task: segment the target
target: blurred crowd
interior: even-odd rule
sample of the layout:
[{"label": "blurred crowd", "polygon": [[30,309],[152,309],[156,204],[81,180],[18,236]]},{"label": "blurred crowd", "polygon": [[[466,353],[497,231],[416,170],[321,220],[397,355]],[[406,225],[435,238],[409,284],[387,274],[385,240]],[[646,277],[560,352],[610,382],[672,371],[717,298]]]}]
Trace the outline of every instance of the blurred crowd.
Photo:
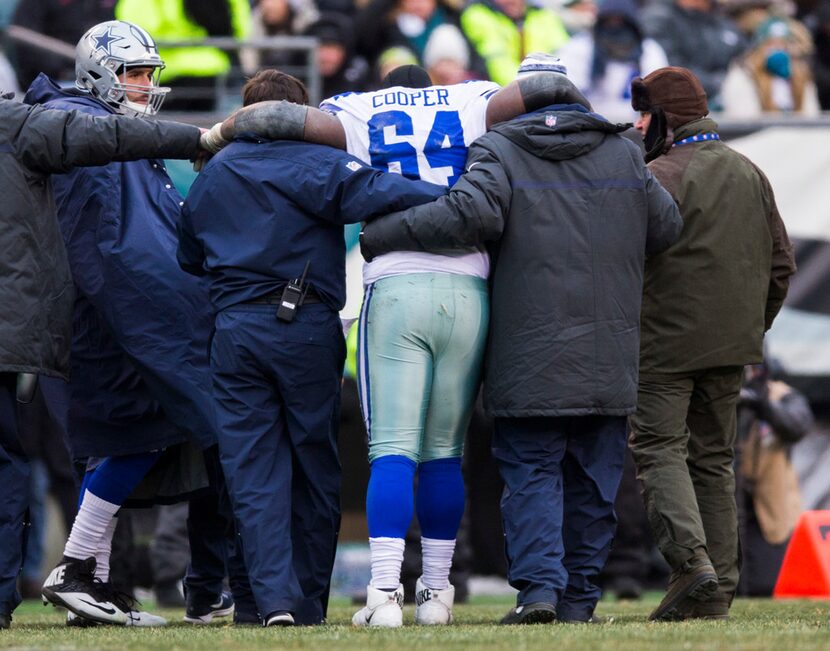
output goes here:
[{"label": "blurred crowd", "polygon": [[[754,118],[762,114],[791,113],[808,116],[830,109],[830,0],[488,0],[469,2],[465,0],[0,0],[0,30],[14,24],[74,45],[89,25],[116,18],[140,24],[160,42],[197,42],[205,38],[226,37],[255,44],[268,37],[310,36],[316,38],[316,66],[321,80],[320,99],[344,92],[374,90],[390,68],[409,63],[424,65],[436,86],[472,79],[490,79],[503,85],[512,79],[524,54],[536,51],[559,55],[569,69],[569,75],[601,114],[615,121],[633,120],[628,89],[630,80],[667,64],[690,68],[703,81],[711,108],[734,118]],[[227,50],[210,47],[178,46],[161,50],[166,66],[161,82],[175,89],[167,101],[168,110],[222,110],[216,103],[216,84],[238,86],[261,67],[276,67],[308,79],[309,50],[283,41],[279,46],[251,46]],[[0,63],[0,86],[10,90],[25,89],[40,71],[65,82],[74,79],[73,61],[4,37]]]}]

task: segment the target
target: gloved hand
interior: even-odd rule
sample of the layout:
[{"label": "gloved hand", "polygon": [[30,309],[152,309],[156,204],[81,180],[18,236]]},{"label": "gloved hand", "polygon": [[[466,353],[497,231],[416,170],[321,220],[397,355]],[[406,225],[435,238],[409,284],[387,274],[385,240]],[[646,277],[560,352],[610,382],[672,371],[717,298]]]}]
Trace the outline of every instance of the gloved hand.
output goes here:
[{"label": "gloved hand", "polygon": [[359,239],[360,251],[362,256],[366,262],[371,262],[374,257],[374,255],[366,243],[364,239],[364,230],[366,227],[365,221],[362,225],[361,230],[359,234]]},{"label": "gloved hand", "polygon": [[211,129],[202,134],[200,141],[200,146],[209,152],[214,154],[218,152],[224,147],[228,145],[229,141],[222,136],[221,129],[223,122],[218,122]]},{"label": "gloved hand", "polygon": [[203,137],[208,133],[208,130],[200,127],[200,147],[199,151],[194,159],[191,159],[193,171],[198,173],[202,171],[207,162],[212,156],[210,152],[202,146],[201,139]]}]

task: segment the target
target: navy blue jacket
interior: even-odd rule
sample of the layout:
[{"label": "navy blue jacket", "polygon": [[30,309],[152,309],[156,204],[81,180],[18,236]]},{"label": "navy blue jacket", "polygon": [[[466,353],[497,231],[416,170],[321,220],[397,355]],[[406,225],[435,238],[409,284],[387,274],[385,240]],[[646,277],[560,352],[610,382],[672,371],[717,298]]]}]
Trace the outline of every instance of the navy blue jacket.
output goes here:
[{"label": "navy blue jacket", "polygon": [[343,151],[326,146],[290,141],[268,142],[244,137],[229,145],[210,161],[191,187],[182,215],[178,256],[183,269],[198,275],[209,275],[212,304],[219,310],[266,295],[302,273],[307,261],[311,261],[307,281],[328,306],[339,311],[345,303],[345,244],[342,224],[364,221],[404,208],[429,202],[446,193],[446,187],[376,171]]},{"label": "navy blue jacket", "polygon": [[[176,261],[176,228],[182,200],[159,160],[142,160],[89,168],[78,168],[66,174],[53,176],[54,196],[76,290],[71,358],[71,397],[68,428],[75,457],[118,455],[152,450],[193,438],[204,447],[216,441],[211,408],[207,347],[212,321],[206,283],[181,271]],[[24,101],[61,109],[76,109],[95,115],[109,115],[113,109],[81,91],[60,89],[42,74],[31,86]]]}]

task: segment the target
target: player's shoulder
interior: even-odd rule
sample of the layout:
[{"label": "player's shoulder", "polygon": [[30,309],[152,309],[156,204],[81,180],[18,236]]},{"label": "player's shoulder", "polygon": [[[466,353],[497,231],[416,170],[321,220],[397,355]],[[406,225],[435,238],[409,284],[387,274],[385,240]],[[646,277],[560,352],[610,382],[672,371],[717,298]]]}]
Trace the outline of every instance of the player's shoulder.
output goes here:
[{"label": "player's shoulder", "polygon": [[499,85],[490,81],[472,80],[466,82],[445,86],[435,86],[419,89],[396,86],[368,92],[350,92],[337,95],[322,101],[319,108],[336,114],[342,111],[376,110],[388,106],[405,107],[409,106],[414,107],[422,106],[426,107],[469,102],[481,98],[487,100],[500,89]]},{"label": "player's shoulder", "polygon": [[460,83],[443,87],[450,89],[454,94],[467,95],[475,97],[481,96],[488,98],[502,88],[495,82],[484,80],[469,80]]},{"label": "player's shoulder", "polygon": [[373,93],[367,92],[352,92],[350,91],[341,93],[325,99],[319,105],[319,109],[335,114],[341,111],[351,108],[359,107],[367,103],[368,97]]}]

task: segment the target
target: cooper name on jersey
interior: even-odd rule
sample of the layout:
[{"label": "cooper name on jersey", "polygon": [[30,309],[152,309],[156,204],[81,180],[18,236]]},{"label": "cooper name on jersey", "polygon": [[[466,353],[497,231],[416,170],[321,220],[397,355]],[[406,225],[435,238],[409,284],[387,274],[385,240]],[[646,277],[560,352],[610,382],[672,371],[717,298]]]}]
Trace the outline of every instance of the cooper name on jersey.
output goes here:
[{"label": "cooper name on jersey", "polygon": [[390,105],[405,106],[449,106],[448,100],[449,92],[446,88],[428,88],[420,90],[414,90],[406,91],[393,89],[383,93],[377,93],[372,98],[372,104],[373,108],[377,108]]}]

